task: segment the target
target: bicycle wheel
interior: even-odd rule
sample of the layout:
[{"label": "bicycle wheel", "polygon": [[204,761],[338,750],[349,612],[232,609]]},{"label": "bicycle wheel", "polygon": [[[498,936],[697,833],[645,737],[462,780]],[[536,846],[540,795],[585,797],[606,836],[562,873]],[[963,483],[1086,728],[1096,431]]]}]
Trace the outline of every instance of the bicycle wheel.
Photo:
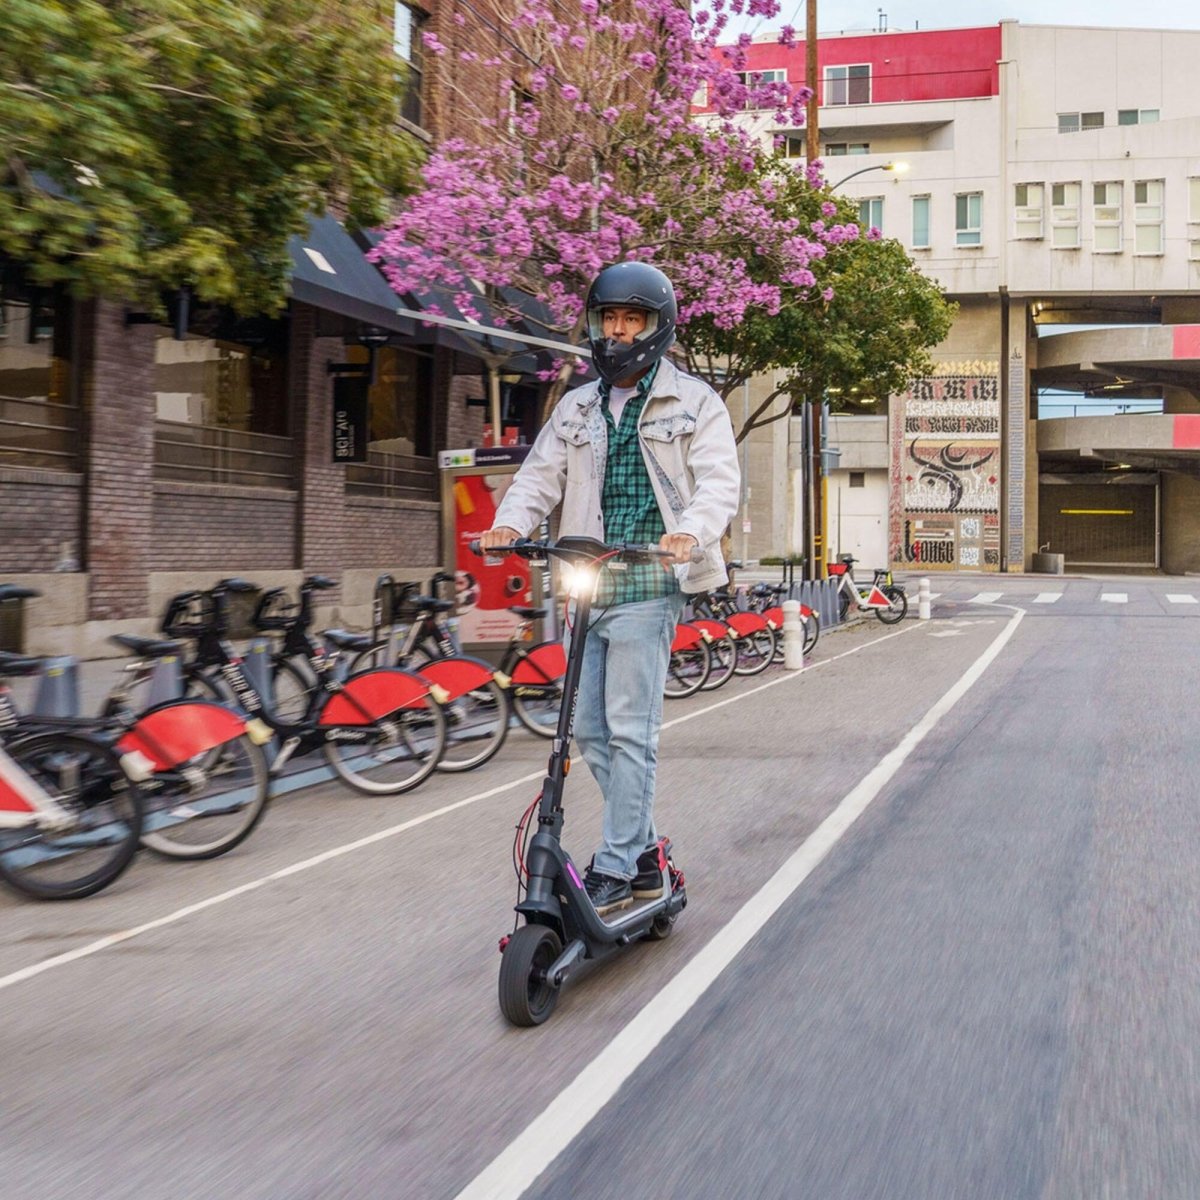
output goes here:
[{"label": "bicycle wheel", "polygon": [[[460,772],[473,769],[487,762],[499,751],[507,736],[510,713],[508,694],[495,680],[489,680],[486,684],[465,693],[442,705],[446,726],[445,745],[436,769],[448,772]],[[421,673],[422,667],[413,668]]]},{"label": "bicycle wheel", "polygon": [[402,708],[368,724],[330,727],[323,751],[336,774],[357,790],[370,794],[399,794],[415,788],[434,771],[443,752],[446,740],[446,722],[442,708],[427,694],[410,707]]},{"label": "bicycle wheel", "polygon": [[287,724],[299,724],[308,712],[313,693],[319,685],[311,673],[301,668],[296,662],[276,655],[271,664],[272,673],[273,711],[278,720]]},{"label": "bicycle wheel", "polygon": [[146,784],[147,806],[141,843],[164,857],[189,860],[210,859],[232,850],[251,834],[263,816],[269,797],[269,769],[264,750],[245,733],[172,769],[154,774]]},{"label": "bicycle wheel", "polygon": [[711,662],[710,674],[700,690],[709,691],[718,689],[732,678],[737,661],[737,645],[731,636],[727,633],[714,638],[708,644]]},{"label": "bicycle wheel", "polygon": [[900,622],[906,616],[908,604],[906,594],[900,587],[889,585],[880,589],[890,602],[889,609],[875,609],[876,616],[882,623],[890,625]]},{"label": "bicycle wheel", "polygon": [[820,619],[815,609],[806,617],[802,617],[802,623],[804,631],[803,652],[806,655],[810,654],[816,646],[820,632]]},{"label": "bicycle wheel", "polygon": [[16,890],[34,898],[52,900],[81,898],[96,893],[117,879],[129,864],[137,848],[143,820],[143,796],[140,788],[127,777],[115,751],[103,741],[82,735],[54,732],[28,737],[5,747],[6,754],[72,819],[66,827],[54,831],[39,826],[0,830],[0,877]]},{"label": "bicycle wheel", "polygon": [[712,669],[712,658],[708,644],[701,640],[693,647],[671,651],[664,687],[664,695],[668,698],[683,698],[694,694],[702,689]]},{"label": "bicycle wheel", "polygon": [[358,651],[350,658],[346,671],[346,677],[364,670],[391,665],[387,660],[389,646],[388,642],[381,640],[366,648]]},{"label": "bicycle wheel", "polygon": [[735,673],[747,676],[759,674],[771,664],[775,653],[776,639],[774,631],[768,625],[766,628],[744,635],[737,640],[737,651],[734,668]]},{"label": "bicycle wheel", "polygon": [[513,712],[529,732],[551,740],[556,735],[562,696],[561,682],[566,668],[565,653],[560,642],[547,642],[535,646],[530,650],[518,654],[508,671],[511,678],[510,695]]},{"label": "bicycle wheel", "polygon": [[839,590],[838,594],[839,614],[839,623],[843,623],[846,621],[850,605],[850,599],[845,590]]}]

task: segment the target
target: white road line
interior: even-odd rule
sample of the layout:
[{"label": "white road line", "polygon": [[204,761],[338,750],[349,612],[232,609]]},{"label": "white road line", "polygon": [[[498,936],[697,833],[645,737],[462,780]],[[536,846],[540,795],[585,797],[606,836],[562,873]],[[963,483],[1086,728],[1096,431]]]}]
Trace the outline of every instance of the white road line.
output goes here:
[{"label": "white road line", "polygon": [[1100,600],[1104,602],[1119,604],[1126,604],[1129,596],[1125,593],[1101,593]]},{"label": "white road line", "polygon": [[1190,594],[1166,594],[1167,601],[1174,604],[1195,604],[1199,602],[1195,596]]},{"label": "white road line", "polygon": [[1033,603],[1040,604],[1052,604],[1058,602],[1063,596],[1062,592],[1044,592],[1039,594],[1034,598]]},{"label": "white road line", "polygon": [[994,603],[1000,599],[1003,593],[1001,592],[982,592],[969,599],[968,603],[972,603],[989,604]]},{"label": "white road line", "polygon": [[734,916],[621,1031],[502,1153],[458,1194],[457,1200],[517,1200],[592,1120],[743,949],[816,868],[901,767],[910,754],[977,681],[1013,635],[1025,612],[1018,609],[989,647],[893,749],[860,782],[760,890]]},{"label": "white road line", "polygon": [[[0,991],[50,970],[90,956],[182,920],[187,917],[258,890],[273,882],[298,874],[355,851],[391,838],[436,819],[518,787],[545,778],[544,768],[533,772],[338,847],[326,851],[226,891],[180,908],[153,920],[103,937],[0,977]],[[914,623],[903,628],[861,644],[828,659],[824,659],[800,671],[787,672],[768,682],[664,723],[661,729],[666,730],[805,675],[810,671],[920,627]]]}]

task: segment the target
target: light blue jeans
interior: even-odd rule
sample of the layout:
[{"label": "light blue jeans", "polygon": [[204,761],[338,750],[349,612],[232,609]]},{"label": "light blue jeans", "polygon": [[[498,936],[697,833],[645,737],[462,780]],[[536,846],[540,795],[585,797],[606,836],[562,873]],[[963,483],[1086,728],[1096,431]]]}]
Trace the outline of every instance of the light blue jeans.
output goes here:
[{"label": "light blue jeans", "polygon": [[596,872],[627,879],[635,877],[637,857],[656,842],[653,813],[658,742],[662,717],[664,684],[675,627],[682,614],[684,596],[676,595],[614,606],[590,619],[576,709],[574,736],[604,798],[603,841],[594,858]]}]

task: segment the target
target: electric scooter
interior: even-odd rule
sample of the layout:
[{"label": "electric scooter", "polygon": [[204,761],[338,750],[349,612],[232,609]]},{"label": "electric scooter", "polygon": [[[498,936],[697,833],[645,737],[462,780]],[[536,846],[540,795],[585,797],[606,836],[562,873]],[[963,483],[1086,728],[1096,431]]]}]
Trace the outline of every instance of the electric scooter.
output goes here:
[{"label": "electric scooter", "polygon": [[[542,790],[518,828],[515,857],[523,890],[515,907],[519,924],[500,942],[499,1005],[505,1017],[517,1027],[542,1024],[552,1014],[561,988],[574,969],[588,961],[597,961],[638,940],[661,940],[670,935],[675,920],[687,903],[684,877],[670,857],[670,842],[663,837],[658,843],[658,866],[663,878],[660,898],[639,902],[606,920],[598,915],[587,894],[582,877],[562,845],[564,782],[570,768],[569,750],[597,571],[670,558],[656,546],[604,543],[592,538],[576,536],[538,542],[522,539],[512,545],[486,551],[487,556],[514,554],[535,562],[555,558],[572,567],[570,591],[576,603],[557,729]],[[536,804],[538,828],[525,848],[521,839]],[[479,553],[478,541],[470,548]]]}]

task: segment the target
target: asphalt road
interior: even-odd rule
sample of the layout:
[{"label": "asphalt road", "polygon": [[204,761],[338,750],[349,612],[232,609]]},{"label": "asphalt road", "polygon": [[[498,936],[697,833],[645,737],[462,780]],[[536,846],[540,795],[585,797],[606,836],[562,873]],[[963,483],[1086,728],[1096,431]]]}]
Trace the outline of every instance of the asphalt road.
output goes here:
[{"label": "asphalt road", "polygon": [[[0,988],[5,1034],[0,1061],[0,1195],[6,1199],[455,1197],[512,1144],[538,1178],[529,1196],[561,1197],[1194,1197],[1200,1194],[1200,819],[1193,800],[1200,605],[1166,600],[1190,580],[1011,580],[990,587],[1029,610],[993,663],[891,772],[860,816],[645,1057],[630,1056],[625,1082],[556,1159],[541,1132],[587,1090],[587,1065],[620,1051],[623,1028],[671,1008],[666,991],[744,917],[743,907],[884,760],[1006,629],[1012,609],[973,601],[987,583],[944,588],[932,622],[888,630],[873,621],[822,639],[809,671],[775,673],[668,707],[657,815],[688,875],[689,905],[670,941],[639,947],[568,988],[547,1026],[510,1030],[496,1010],[497,938],[512,925],[511,827],[535,790],[546,749],[521,733],[484,772],[437,779],[409,797],[385,802],[321,788],[283,800],[243,849],[207,865],[140,862],[105,894],[71,906],[0,898]],[[586,860],[600,819],[591,780],[577,770],[568,797],[568,847]],[[161,918],[156,926],[67,962],[55,957]]]}]

